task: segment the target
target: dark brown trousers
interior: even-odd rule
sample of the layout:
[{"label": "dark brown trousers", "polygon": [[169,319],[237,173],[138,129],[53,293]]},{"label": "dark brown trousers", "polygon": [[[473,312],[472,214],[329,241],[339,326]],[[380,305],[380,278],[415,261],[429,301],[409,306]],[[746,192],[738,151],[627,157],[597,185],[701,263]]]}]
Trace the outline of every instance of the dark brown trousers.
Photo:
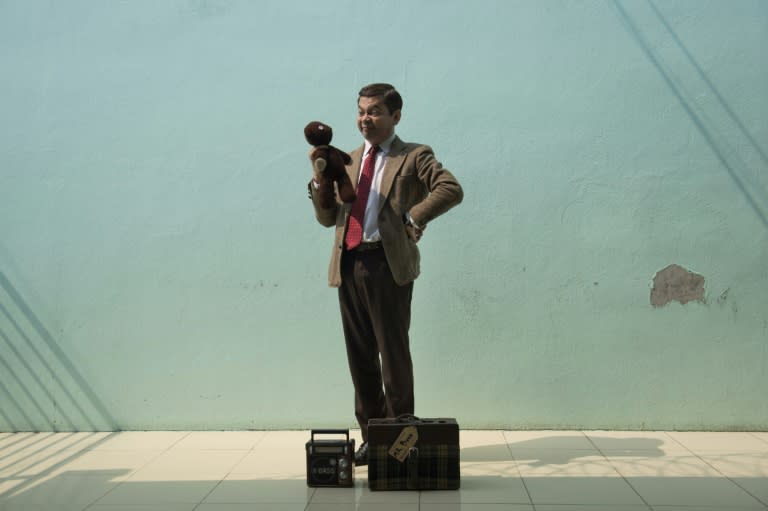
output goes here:
[{"label": "dark brown trousers", "polygon": [[409,345],[409,331],[413,282],[401,287],[396,284],[390,271],[383,248],[373,250],[345,252],[342,259],[342,282],[338,292],[348,360],[355,392],[355,413],[362,432],[363,442],[368,440],[368,419],[392,417],[407,413],[414,414],[413,368]]}]

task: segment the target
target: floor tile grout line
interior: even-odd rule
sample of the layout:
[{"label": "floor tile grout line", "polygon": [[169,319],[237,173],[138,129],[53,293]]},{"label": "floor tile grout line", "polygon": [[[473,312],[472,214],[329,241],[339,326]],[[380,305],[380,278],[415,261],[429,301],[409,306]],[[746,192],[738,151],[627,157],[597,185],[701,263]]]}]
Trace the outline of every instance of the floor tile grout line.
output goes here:
[{"label": "floor tile grout line", "polygon": [[520,471],[518,464],[518,461],[515,457],[511,447],[510,442],[508,438],[502,430],[502,438],[504,441],[517,473],[520,479],[525,491],[528,498],[529,502],[532,507],[533,511],[536,511],[536,506],[534,502],[531,494],[525,481],[525,479]]},{"label": "floor tile grout line", "polygon": [[[258,439],[248,450],[242,449],[233,449],[235,450],[244,451],[243,455],[232,467],[204,497],[196,504],[192,511],[196,510],[205,503],[205,501],[228,477],[234,473],[234,471],[247,457],[255,452],[257,447],[267,438],[269,431],[262,431]],[[310,506],[316,492],[316,488],[313,488],[311,494],[308,498],[305,506],[305,510]],[[204,451],[207,449],[195,449],[200,451]]]},{"label": "floor tile grout line", "polygon": [[268,431],[261,431],[261,434],[257,440],[254,444],[251,449],[251,451],[255,450],[257,446],[258,446],[263,442],[264,442],[268,435]]},{"label": "floor tile grout line", "polygon": [[[74,451],[63,460],[56,463],[51,467],[45,469],[42,473],[23,478],[24,482],[17,487],[12,487],[7,491],[0,494],[0,501],[6,496],[17,492],[22,487],[28,486],[35,481],[52,473],[55,469],[65,465],[70,461],[80,456],[88,450],[80,450]],[[113,435],[111,434],[101,439],[97,439],[93,445],[98,445],[104,442]],[[91,434],[86,436],[82,439],[77,441],[76,444],[86,440],[97,432],[91,432]],[[61,452],[64,450],[59,450],[56,454]],[[71,436],[71,434],[67,434],[67,436]]]},{"label": "floor tile grout line", "polygon": [[[682,447],[685,453],[702,462],[716,471],[719,476],[732,482],[743,491],[754,498],[758,502],[762,509],[768,509],[768,505],[744,488],[737,482],[726,475],[714,465],[715,461],[704,451],[698,451],[688,446],[688,444],[684,439],[680,440],[671,436],[668,432],[663,432],[665,437],[669,438],[674,444]],[[234,467],[241,463],[245,457],[256,450],[258,446],[264,446],[268,445],[268,437],[263,435],[249,448],[241,449],[236,449],[243,454],[238,460],[232,463],[232,467],[226,475],[215,485],[213,489],[196,504],[190,503],[196,510],[203,505],[205,500],[228,476],[234,472]],[[182,436],[158,453],[153,456],[147,461],[142,461],[140,466],[129,472],[128,477],[132,477],[138,471],[144,468],[153,462],[160,456],[167,453],[175,448],[178,449],[180,443],[189,438],[190,432],[186,432]],[[597,444],[596,441],[591,438],[583,430],[578,433],[586,436],[587,440],[596,452],[609,463],[634,490],[634,488],[624,476],[621,472],[611,461],[609,449],[604,452]],[[518,461],[512,453],[510,439],[503,435],[502,438],[515,466],[516,472],[521,479],[527,494],[529,504],[535,510],[536,506],[530,494],[520,471],[520,467]],[[107,491],[104,496],[100,497],[93,502],[87,505],[85,509],[89,509],[96,505],[105,496],[126,481],[116,483],[115,487]],[[309,497],[303,508],[310,509],[315,496],[313,491],[313,495]],[[94,451],[94,449],[84,448],[86,449],[78,449],[72,454],[82,454],[89,451]],[[646,503],[638,493],[643,501],[643,508],[648,508],[652,510],[658,508]],[[419,492],[418,509],[422,508],[422,504],[421,492]],[[194,450],[198,452],[204,452],[208,449],[195,448]],[[665,457],[672,454],[664,453]],[[759,448],[756,452],[762,454]],[[79,445],[82,440],[74,444]],[[214,449],[217,450],[229,450],[227,449]],[[118,449],[122,451],[129,449]],[[34,447],[34,443],[29,446]]]},{"label": "floor tile grout line", "polygon": [[[693,456],[701,461],[708,466],[715,470],[723,478],[729,481],[765,507],[768,508],[768,504],[758,498],[746,489],[744,488],[735,481],[721,472],[718,468],[711,464],[698,453],[683,443],[682,441],[675,438],[669,433],[676,433],[676,431],[671,432],[663,432],[669,437],[680,445]],[[721,432],[727,434],[730,432]]]},{"label": "floor tile grout line", "polygon": [[[56,435],[56,433],[32,433],[26,438],[22,438],[12,443],[8,446],[3,447],[0,451],[0,461],[1,461],[20,453],[39,442]],[[4,452],[8,447],[12,446],[31,438],[38,434],[42,434],[45,436],[30,443],[26,445],[20,447],[12,452]],[[72,434],[68,433],[65,435],[69,436]]]},{"label": "floor tile grout line", "polygon": [[163,453],[169,451],[175,447],[185,439],[190,436],[192,432],[190,431],[182,431],[179,433],[184,433],[180,438],[169,446]]},{"label": "floor tile grout line", "polygon": [[749,435],[761,442],[768,444],[768,436],[764,439],[756,434],[759,433],[765,433],[767,432],[762,432],[754,431],[752,432],[747,432]]},{"label": "floor tile grout line", "polygon": [[[86,505],[82,509],[84,511],[91,507],[100,499],[115,488],[111,488],[104,493],[93,501]],[[82,450],[75,451],[72,456],[68,457],[67,460],[70,460],[76,457],[75,455],[79,455],[81,456],[86,452],[94,450],[92,449],[80,449]],[[98,445],[105,442],[116,433],[112,433],[97,441],[93,445]],[[39,478],[41,475],[32,476],[32,479]],[[90,435],[88,435],[82,440],[87,440]],[[60,462],[55,465],[58,466],[64,462]],[[99,432],[91,432],[91,434],[96,434]],[[50,473],[51,469],[44,471]],[[75,443],[81,442],[81,440]]]},{"label": "floor tile grout line", "polygon": [[[0,459],[0,461],[19,454],[25,454],[25,456],[31,456],[48,450],[60,443],[72,438],[76,434],[72,431],[67,433],[53,433],[48,436],[21,448],[11,453],[8,453]],[[68,451],[72,451],[73,455],[81,453],[90,450],[86,447],[75,448],[75,446],[87,440],[97,433],[91,433],[77,440],[68,446],[59,446],[58,450],[53,455],[59,454]],[[37,443],[53,437],[54,441],[44,446],[38,448]],[[34,452],[24,453],[28,448],[35,448]],[[12,464],[7,467],[2,467],[2,469],[11,468]],[[54,438],[57,436],[61,436],[61,438]]]},{"label": "floor tile grout line", "polygon": [[10,437],[10,436],[23,435],[16,439],[5,445],[0,446],[0,454],[6,449],[16,445],[34,437],[34,435],[41,434],[46,434],[46,436],[50,436],[54,433],[45,433],[23,432],[17,433],[9,433],[7,437],[4,437],[4,440]]},{"label": "floor tile grout line", "polygon": [[736,486],[754,499],[762,505],[768,509],[768,502],[763,501],[730,477],[725,474],[714,465],[698,454],[698,453],[691,451],[694,456],[713,469],[724,479],[728,480]]},{"label": "floor tile grout line", "polygon": [[590,437],[589,435],[582,431],[585,437],[593,446],[600,454],[603,458],[624,481],[640,499],[649,511],[654,511],[650,504],[630,482],[625,476],[611,461],[608,457]]},{"label": "floor tile grout line", "polygon": [[196,504],[192,511],[194,511],[199,507],[204,504],[205,500],[231,475],[236,467],[249,455],[251,451],[246,451],[240,458],[239,460],[232,465],[230,469],[206,495],[204,495],[200,501]]},{"label": "floor tile grout line", "polygon": [[[126,475],[124,479],[116,484],[106,492],[83,509],[86,511],[96,505],[103,499],[123,485],[129,482],[132,477],[136,475],[137,472],[143,469],[155,461],[170,450],[181,441],[189,435],[189,432],[183,435],[177,440],[163,450],[159,450],[159,452],[144,463],[140,467],[133,469],[130,473]],[[116,432],[118,435],[123,432]]]},{"label": "floor tile grout line", "polygon": [[[65,441],[72,436],[72,433],[66,433],[62,438],[57,439],[53,442],[34,451],[29,453],[23,453],[28,448],[26,447],[19,449],[7,455],[0,459],[6,459],[18,454],[23,454],[27,457],[42,453],[53,447],[61,442]],[[47,454],[46,459],[65,452],[70,449],[65,448],[59,449],[57,450],[51,454]],[[19,470],[22,472],[34,467],[38,462],[33,462],[33,463],[22,468]],[[0,470],[13,470],[12,467],[19,462],[14,462],[6,467],[0,467]],[[87,450],[85,449],[72,449],[72,454],[73,456]],[[76,445],[88,439],[88,437],[85,437],[80,440],[71,445]],[[19,472],[9,475],[12,478],[20,473]],[[29,448],[35,446],[35,443],[28,445]],[[56,436],[55,432],[52,436]]]},{"label": "floor tile grout line", "polygon": [[670,434],[671,433],[676,432],[674,431],[663,431],[664,436],[671,440],[673,442],[686,450],[692,453],[691,449],[680,440],[676,439],[675,437]]}]

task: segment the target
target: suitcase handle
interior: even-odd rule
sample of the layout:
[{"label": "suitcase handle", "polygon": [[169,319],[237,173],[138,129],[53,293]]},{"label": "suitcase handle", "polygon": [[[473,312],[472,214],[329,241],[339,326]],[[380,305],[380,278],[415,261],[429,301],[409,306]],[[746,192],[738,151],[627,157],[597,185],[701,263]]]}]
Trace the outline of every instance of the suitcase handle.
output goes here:
[{"label": "suitcase handle", "polygon": [[394,419],[397,422],[403,423],[416,422],[426,424],[430,424],[434,423],[441,424],[445,423],[453,419],[435,418],[423,419],[419,417],[412,414],[402,414]]},{"label": "suitcase handle", "polygon": [[345,435],[347,443],[349,442],[349,429],[313,429],[311,432],[311,441],[314,442],[315,435]]}]

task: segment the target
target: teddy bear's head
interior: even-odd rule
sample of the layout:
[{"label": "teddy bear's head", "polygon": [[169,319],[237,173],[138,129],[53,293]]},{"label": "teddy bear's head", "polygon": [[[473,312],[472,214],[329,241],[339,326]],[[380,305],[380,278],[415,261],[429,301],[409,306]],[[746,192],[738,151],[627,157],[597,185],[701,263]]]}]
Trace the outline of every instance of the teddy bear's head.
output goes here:
[{"label": "teddy bear's head", "polygon": [[306,140],[315,148],[310,151],[309,157],[312,162],[314,171],[313,178],[317,184],[317,193],[319,197],[320,206],[325,209],[335,207],[337,203],[335,194],[336,188],[341,202],[350,203],[356,199],[355,189],[344,166],[351,163],[350,155],[331,145],[332,135],[332,128],[326,124],[314,120],[305,126],[304,132]]},{"label": "teddy bear's head", "polygon": [[313,146],[329,145],[333,135],[331,127],[323,123],[316,121],[308,123],[304,130],[305,137],[309,144]]}]

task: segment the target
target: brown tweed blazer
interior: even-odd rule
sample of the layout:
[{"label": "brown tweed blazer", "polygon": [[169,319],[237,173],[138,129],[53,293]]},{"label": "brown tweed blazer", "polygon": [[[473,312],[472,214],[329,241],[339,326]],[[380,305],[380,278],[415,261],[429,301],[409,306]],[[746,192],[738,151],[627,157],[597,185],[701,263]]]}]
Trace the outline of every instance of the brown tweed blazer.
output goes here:
[{"label": "brown tweed blazer", "polygon": [[[436,160],[431,148],[425,145],[404,142],[395,136],[383,169],[380,206],[378,221],[384,251],[392,273],[397,284],[404,285],[416,279],[420,272],[420,257],[417,245],[408,236],[405,228],[404,215],[408,213],[417,225],[424,226],[462,201],[464,192],[455,177]],[[325,227],[335,226],[335,235],[329,269],[329,286],[339,288],[341,281],[340,267],[345,231],[352,204],[343,204],[337,199],[337,204],[329,209],[320,209],[318,197],[310,181],[309,189],[318,222]],[[357,183],[364,147],[360,146],[351,153],[352,161],[346,168],[353,183]]]}]

